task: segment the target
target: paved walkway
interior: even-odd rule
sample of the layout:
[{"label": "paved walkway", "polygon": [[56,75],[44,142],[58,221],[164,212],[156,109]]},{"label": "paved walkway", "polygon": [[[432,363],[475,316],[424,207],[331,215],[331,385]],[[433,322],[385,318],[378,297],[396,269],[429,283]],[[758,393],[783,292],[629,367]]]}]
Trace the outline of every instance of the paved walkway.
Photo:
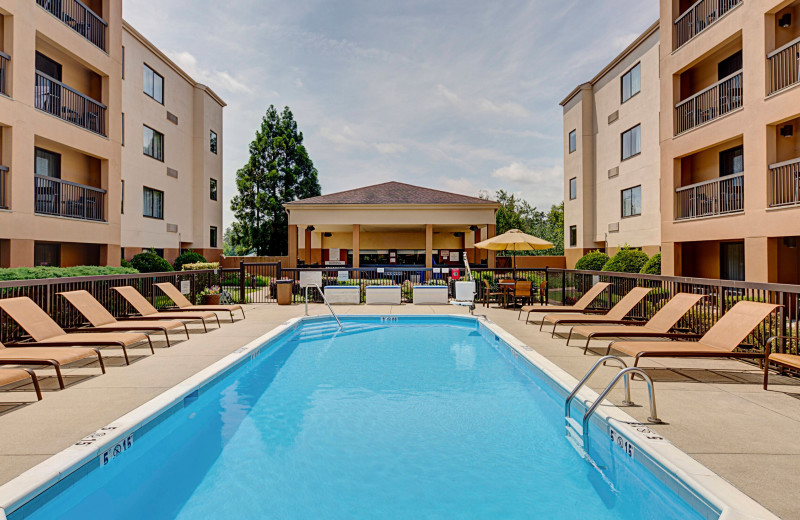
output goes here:
[{"label": "paved walkway", "polygon": [[[666,424],[652,427],[682,449],[783,518],[800,518],[800,380],[773,376],[770,391],[761,390],[761,370],[730,360],[660,360],[645,360],[656,383],[659,414]],[[95,366],[67,370],[71,383],[65,391],[57,391],[53,377],[45,380],[46,395],[43,402],[26,405],[13,404],[33,395],[19,392],[0,392],[0,485],[152,398],[290,318],[303,315],[303,305],[283,306],[268,304],[247,306],[248,318],[204,334],[198,333],[168,349],[161,343],[152,357],[145,348],[133,350],[141,356],[127,368],[118,356],[110,360],[108,373],[101,377]],[[582,347],[566,347],[564,338],[550,339],[549,334],[538,333],[538,325],[525,325],[512,310],[479,307],[475,313],[484,315],[579,379],[597,359],[597,355],[582,355]],[[336,307],[339,314],[467,314],[466,309],[449,306],[368,306]],[[633,382],[633,400],[639,404],[647,404],[646,387],[640,382]],[[600,391],[614,370],[605,367],[594,378],[591,387]],[[649,409],[638,405],[625,410],[639,421],[646,421]],[[328,313],[323,305],[310,305],[311,315]],[[612,392],[612,402],[620,404],[622,389]],[[109,356],[117,354],[113,349],[106,349]]]}]

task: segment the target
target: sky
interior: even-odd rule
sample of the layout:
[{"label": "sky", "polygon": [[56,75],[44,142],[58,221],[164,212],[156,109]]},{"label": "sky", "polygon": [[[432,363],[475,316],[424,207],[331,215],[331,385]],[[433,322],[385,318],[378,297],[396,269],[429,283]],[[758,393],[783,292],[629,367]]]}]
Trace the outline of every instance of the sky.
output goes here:
[{"label": "sky", "polygon": [[492,1],[410,0],[124,0],[123,17],[197,81],[207,85],[226,101],[223,135],[224,170],[223,179],[224,226],[233,222],[230,200],[235,193],[235,174],[247,161],[248,147],[269,104],[291,107],[310,156],[318,170],[323,194],[394,180],[470,195],[502,189],[517,194],[542,210],[563,199],[563,135],[561,101],[576,86],[589,80],[658,18],[657,0],[496,0]]}]

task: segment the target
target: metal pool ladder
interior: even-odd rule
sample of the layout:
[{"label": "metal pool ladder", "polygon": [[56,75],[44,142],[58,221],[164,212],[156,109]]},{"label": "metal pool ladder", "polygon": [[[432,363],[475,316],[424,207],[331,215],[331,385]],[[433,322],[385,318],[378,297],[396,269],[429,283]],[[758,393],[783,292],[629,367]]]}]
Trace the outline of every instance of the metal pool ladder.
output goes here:
[{"label": "metal pool ladder", "polygon": [[318,284],[308,284],[305,288],[305,316],[308,316],[308,287],[315,287],[319,293],[322,297],[324,302],[327,306],[331,314],[335,319],[341,331],[342,325],[338,317],[332,308],[327,299],[323,291]]},{"label": "metal pool ladder", "polygon": [[623,403],[626,407],[634,404],[631,399],[629,381],[629,374],[638,374],[647,382],[650,406],[650,416],[647,420],[652,423],[663,423],[657,416],[655,394],[653,382],[649,375],[642,369],[637,367],[628,367],[624,361],[617,356],[609,355],[599,359],[587,373],[569,395],[565,402],[565,418],[567,428],[579,433],[578,423],[571,418],[570,404],[580,390],[599,367],[611,361],[619,364],[620,370],[603,391],[595,402],[585,412],[580,429],[580,433],[583,443],[583,449],[588,455],[589,427],[589,420],[601,403],[622,378],[624,382],[625,396]]}]

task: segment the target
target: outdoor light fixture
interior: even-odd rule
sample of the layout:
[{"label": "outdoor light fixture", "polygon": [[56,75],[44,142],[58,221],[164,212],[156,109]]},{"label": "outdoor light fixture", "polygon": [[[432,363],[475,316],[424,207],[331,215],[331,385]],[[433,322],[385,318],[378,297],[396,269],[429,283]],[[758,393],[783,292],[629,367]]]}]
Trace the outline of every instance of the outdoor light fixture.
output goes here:
[{"label": "outdoor light fixture", "polygon": [[784,242],[784,246],[788,248],[796,248],[797,246],[797,241],[796,237],[784,237],[783,242]]},{"label": "outdoor light fixture", "polygon": [[474,225],[471,225],[469,229],[474,232],[478,231],[479,230],[478,226]]},{"label": "outdoor light fixture", "polygon": [[780,130],[780,135],[783,137],[792,137],[793,135],[793,126],[790,124],[783,126]]},{"label": "outdoor light fixture", "polygon": [[778,25],[782,28],[787,28],[791,26],[791,13],[786,13],[779,18]]},{"label": "outdoor light fixture", "polygon": [[332,233],[330,232],[325,232],[324,231],[323,236],[327,238],[332,237]]},{"label": "outdoor light fixture", "polygon": [[464,233],[462,232],[454,232],[453,234],[455,238],[460,238],[464,236]]},{"label": "outdoor light fixture", "polygon": [[316,228],[312,225],[308,226],[307,225],[306,231],[313,232],[315,229]]}]

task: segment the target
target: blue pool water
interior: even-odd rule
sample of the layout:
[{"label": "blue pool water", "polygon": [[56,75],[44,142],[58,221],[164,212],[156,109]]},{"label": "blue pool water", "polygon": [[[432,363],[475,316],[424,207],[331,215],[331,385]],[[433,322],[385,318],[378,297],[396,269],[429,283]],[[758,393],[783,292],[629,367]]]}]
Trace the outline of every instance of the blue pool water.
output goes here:
[{"label": "blue pool water", "polygon": [[595,450],[602,461],[602,472],[586,462],[564,438],[563,400],[475,321],[450,318],[406,319],[385,326],[373,318],[345,320],[345,333],[334,334],[314,321],[276,341],[259,355],[212,386],[134,441],[132,447],[103,467],[98,467],[35,510],[30,518],[201,519],[274,518],[278,519],[437,518],[689,519],[702,517],[598,432]]}]

